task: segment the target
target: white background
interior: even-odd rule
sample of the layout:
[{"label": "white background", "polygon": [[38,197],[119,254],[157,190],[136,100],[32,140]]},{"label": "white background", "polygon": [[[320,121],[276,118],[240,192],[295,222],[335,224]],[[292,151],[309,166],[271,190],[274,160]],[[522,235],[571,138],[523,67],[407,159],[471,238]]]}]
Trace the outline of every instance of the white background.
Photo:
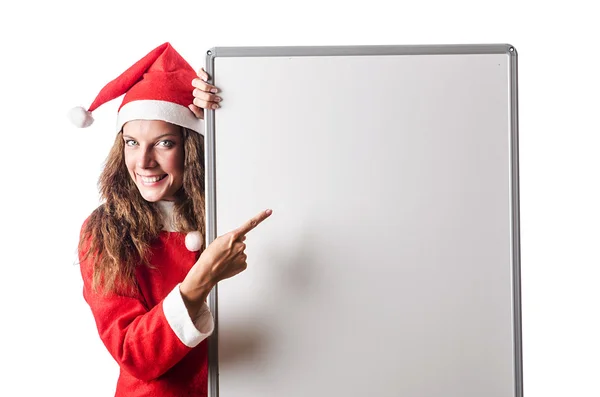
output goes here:
[{"label": "white background", "polygon": [[[600,81],[598,41],[600,26],[590,1],[417,1],[408,3],[374,0],[362,2],[315,0],[295,1],[99,1],[3,2],[0,6],[0,102],[3,145],[0,150],[2,226],[0,253],[0,396],[112,396],[118,369],[98,338],[93,319],[81,295],[82,286],[76,260],[76,248],[81,221],[98,205],[97,177],[114,138],[113,128],[119,99],[101,107],[95,112],[96,124],[82,131],[71,126],[64,115],[75,105],[89,106],[100,88],[160,43],[168,41],[195,67],[203,66],[205,50],[214,46],[440,44],[511,43],[519,52],[520,165],[524,370],[525,396],[600,396],[600,323],[598,316],[600,261],[600,190],[598,183],[600,166],[598,126]],[[370,76],[356,76],[356,84],[368,84]],[[320,106],[317,86],[314,106]]]}]

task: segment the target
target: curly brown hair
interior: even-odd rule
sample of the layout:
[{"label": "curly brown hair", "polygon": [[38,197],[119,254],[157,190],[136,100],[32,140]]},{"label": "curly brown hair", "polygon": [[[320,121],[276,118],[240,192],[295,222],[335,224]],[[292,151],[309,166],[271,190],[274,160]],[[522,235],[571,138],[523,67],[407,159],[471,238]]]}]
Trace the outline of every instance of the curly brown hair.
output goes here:
[{"label": "curly brown hair", "polygon": [[[132,293],[137,287],[135,276],[135,268],[141,265],[151,267],[147,257],[152,241],[157,238],[163,226],[160,212],[155,203],[148,202],[141,195],[126,168],[122,133],[118,133],[110,151],[98,182],[101,198],[105,202],[93,211],[83,226],[78,249],[84,254],[80,261],[86,260],[91,254],[94,260],[92,286],[96,291],[100,285],[105,293],[112,292],[127,294]],[[181,131],[184,141],[184,167],[183,186],[177,193],[174,208],[175,228],[181,232],[199,231],[205,237],[205,202],[204,141],[202,135],[182,127]]]}]

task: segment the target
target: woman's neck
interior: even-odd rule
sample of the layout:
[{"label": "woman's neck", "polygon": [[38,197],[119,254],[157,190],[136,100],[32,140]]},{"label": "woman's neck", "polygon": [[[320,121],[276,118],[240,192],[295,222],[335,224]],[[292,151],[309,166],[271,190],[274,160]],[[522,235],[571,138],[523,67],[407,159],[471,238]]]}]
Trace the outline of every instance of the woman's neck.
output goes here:
[{"label": "woman's neck", "polygon": [[162,217],[163,230],[167,231],[172,232],[176,231],[174,219],[174,201],[168,201],[162,200],[157,202],[156,201],[157,206]]}]

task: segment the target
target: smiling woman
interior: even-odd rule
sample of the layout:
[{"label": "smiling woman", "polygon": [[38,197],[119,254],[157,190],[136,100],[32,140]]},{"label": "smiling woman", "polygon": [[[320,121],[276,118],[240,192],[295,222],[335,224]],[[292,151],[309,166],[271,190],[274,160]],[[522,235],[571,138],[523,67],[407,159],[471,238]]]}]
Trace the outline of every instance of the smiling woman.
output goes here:
[{"label": "smiling woman", "polygon": [[134,181],[144,199],[151,202],[155,202],[160,200],[175,201],[175,195],[183,185],[184,164],[183,135],[181,127],[159,120],[134,120],[127,123],[123,129],[123,139],[125,143],[124,157],[129,174]]},{"label": "smiling woman", "polygon": [[91,309],[100,337],[120,368],[115,395],[128,397],[155,396],[207,395],[207,337],[213,332],[213,319],[205,300],[216,283],[246,269],[245,234],[270,215],[270,211],[263,211],[245,226],[217,238],[205,250],[204,144],[201,107],[215,109],[220,98],[214,94],[216,87],[200,81],[197,76],[206,78],[204,71],[196,73],[168,42],[155,49],[103,88],[88,110],[76,108],[69,114],[77,126],[86,127],[92,124],[91,112],[104,103],[125,94],[118,113],[117,135],[98,182],[103,202],[85,221],[81,229],[79,255],[84,297]]}]

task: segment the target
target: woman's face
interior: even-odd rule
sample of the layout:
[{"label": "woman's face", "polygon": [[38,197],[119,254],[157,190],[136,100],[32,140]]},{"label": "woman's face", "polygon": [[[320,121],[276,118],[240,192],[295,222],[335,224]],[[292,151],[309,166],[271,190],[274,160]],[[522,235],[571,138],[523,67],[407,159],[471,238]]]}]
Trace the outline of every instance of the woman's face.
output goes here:
[{"label": "woman's face", "polygon": [[174,200],[176,192],[181,188],[183,183],[184,157],[183,139],[181,127],[160,120],[134,120],[126,123],[123,128],[122,137],[125,143],[124,153],[126,166],[142,197],[149,202],[155,202],[161,200]]}]

